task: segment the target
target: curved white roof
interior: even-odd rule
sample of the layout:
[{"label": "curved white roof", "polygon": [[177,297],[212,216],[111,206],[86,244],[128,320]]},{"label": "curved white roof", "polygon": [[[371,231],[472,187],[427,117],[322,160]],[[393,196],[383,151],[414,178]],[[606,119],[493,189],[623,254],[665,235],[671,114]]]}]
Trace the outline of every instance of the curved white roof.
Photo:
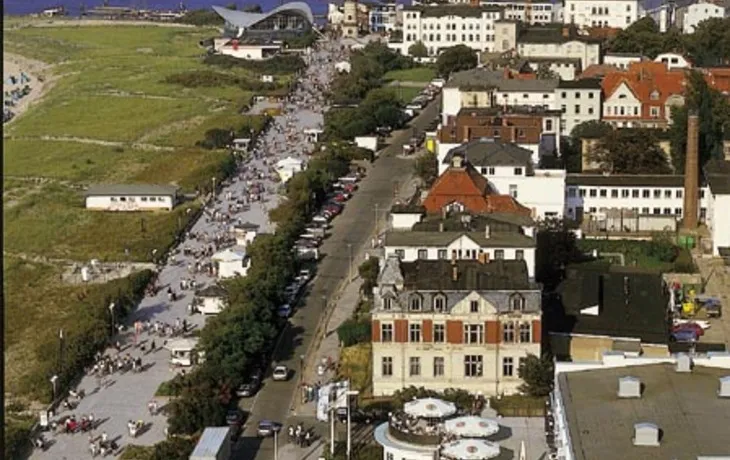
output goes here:
[{"label": "curved white roof", "polygon": [[457,410],[454,403],[435,398],[424,398],[407,402],[404,406],[404,412],[409,415],[414,417],[433,418],[443,418],[454,414]]},{"label": "curved white roof", "polygon": [[314,17],[311,9],[307,3],[298,1],[283,4],[265,13],[255,13],[233,10],[218,6],[212,6],[213,10],[218,14],[226,21],[238,27],[247,28],[273,15],[281,12],[290,11],[299,13],[305,16],[310,23],[314,24]]}]

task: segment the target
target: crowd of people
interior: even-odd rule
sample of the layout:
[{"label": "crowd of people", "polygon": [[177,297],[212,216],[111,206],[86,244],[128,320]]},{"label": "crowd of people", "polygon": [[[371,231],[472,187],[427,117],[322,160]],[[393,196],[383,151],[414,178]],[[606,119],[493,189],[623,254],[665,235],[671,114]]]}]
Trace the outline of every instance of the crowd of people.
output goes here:
[{"label": "crowd of people", "polygon": [[[266,132],[256,138],[252,144],[248,155],[243,157],[236,174],[219,185],[222,190],[207,201],[202,216],[185,234],[184,240],[169,254],[147,290],[147,295],[135,313],[135,326],[129,329],[122,327],[111,351],[97,356],[96,363],[88,370],[91,380],[96,379],[96,391],[111,391],[103,378],[144,369],[143,358],[154,362],[160,360],[156,339],[165,342],[166,338],[187,335],[193,327],[202,326],[203,318],[171,319],[187,309],[189,314],[194,313],[193,304],[194,292],[215,282],[215,265],[211,259],[215,252],[236,242],[231,236],[231,227],[237,223],[252,222],[264,231],[271,230],[267,214],[278,202],[275,165],[278,160],[290,156],[306,159],[313,146],[304,132],[305,128],[322,128],[325,105],[325,92],[334,74],[334,63],[342,59],[346,51],[335,43],[325,41],[308,56],[309,65],[293,92],[283,103],[282,114],[270,120]],[[119,445],[104,432],[100,437],[93,434],[98,425],[91,422],[88,449],[92,456],[109,454],[118,451]],[[115,414],[119,395],[112,395],[109,399],[112,405],[101,404],[112,420],[114,430],[123,431],[122,425]],[[153,424],[132,419],[127,422],[128,435],[132,438],[149,429]],[[312,442],[312,432],[299,427],[293,431],[292,440],[303,446]],[[157,403],[148,405],[150,416],[159,415]],[[155,250],[152,258],[158,258]]]}]

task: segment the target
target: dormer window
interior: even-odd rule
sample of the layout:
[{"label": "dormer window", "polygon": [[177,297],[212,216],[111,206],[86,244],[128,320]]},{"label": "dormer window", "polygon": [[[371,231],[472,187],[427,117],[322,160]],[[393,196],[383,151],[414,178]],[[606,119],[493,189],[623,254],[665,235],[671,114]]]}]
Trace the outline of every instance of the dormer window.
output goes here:
[{"label": "dormer window", "polygon": [[421,311],[422,309],[422,305],[423,301],[422,297],[418,294],[412,294],[409,299],[409,310],[412,311]]},{"label": "dormer window", "polygon": [[389,296],[385,296],[387,297],[383,297],[383,310],[389,311],[392,310],[392,301],[393,299]]},{"label": "dormer window", "polygon": [[510,310],[518,312],[524,311],[525,305],[525,299],[520,293],[516,293],[510,296]]},{"label": "dormer window", "polygon": [[435,312],[439,313],[443,313],[446,309],[446,299],[445,295],[441,294],[438,294],[434,297],[433,302],[433,308]]},{"label": "dormer window", "polygon": [[654,90],[650,95],[651,100],[658,100],[659,98],[659,92],[656,90]]}]

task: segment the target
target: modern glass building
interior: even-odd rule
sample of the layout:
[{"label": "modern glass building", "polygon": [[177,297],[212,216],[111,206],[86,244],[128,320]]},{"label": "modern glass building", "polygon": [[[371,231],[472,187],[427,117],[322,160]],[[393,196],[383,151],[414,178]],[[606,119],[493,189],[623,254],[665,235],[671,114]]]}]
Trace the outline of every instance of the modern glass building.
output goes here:
[{"label": "modern glass building", "polygon": [[242,38],[252,38],[276,40],[301,35],[311,30],[314,20],[312,11],[308,4],[301,2],[290,2],[282,5],[266,13],[254,13],[232,10],[214,5],[212,9],[225,20],[225,32],[227,36]]}]

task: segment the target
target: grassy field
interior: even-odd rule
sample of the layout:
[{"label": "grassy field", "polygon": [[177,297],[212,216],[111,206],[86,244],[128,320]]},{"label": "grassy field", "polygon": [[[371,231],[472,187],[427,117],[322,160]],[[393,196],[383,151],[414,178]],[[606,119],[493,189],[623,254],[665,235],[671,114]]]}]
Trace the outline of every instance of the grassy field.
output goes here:
[{"label": "grassy field", "polygon": [[[47,389],[47,374],[53,366],[53,343],[60,327],[72,337],[86,337],[98,323],[82,321],[80,315],[103,314],[105,296],[119,289],[118,282],[82,287],[61,285],[59,265],[24,261],[20,256],[38,256],[84,262],[90,259],[148,261],[152,250],[167,248],[178,228],[186,223],[198,203],[189,201],[170,213],[110,213],[85,211],[80,186],[96,183],[175,183],[188,193],[222,175],[222,165],[231,159],[226,151],[208,151],[195,147],[208,129],[260,125],[261,119],[238,114],[253,94],[236,86],[187,88],[164,82],[171,74],[211,69],[203,63],[199,41],[218,34],[213,29],[133,26],[10,28],[5,24],[3,50],[52,64],[43,78],[56,81],[44,98],[4,129],[3,150],[5,172],[3,183],[5,323],[5,390],[34,398]],[[215,71],[252,79],[259,77],[245,68]]]},{"label": "grassy field", "polygon": [[422,67],[415,67],[410,69],[398,70],[387,72],[383,78],[387,81],[401,81],[422,82],[427,83],[436,78],[436,70],[432,67],[420,66]]},{"label": "grassy field", "polygon": [[415,97],[419,95],[423,88],[411,87],[391,87],[401,101],[406,105],[412,101]]}]

